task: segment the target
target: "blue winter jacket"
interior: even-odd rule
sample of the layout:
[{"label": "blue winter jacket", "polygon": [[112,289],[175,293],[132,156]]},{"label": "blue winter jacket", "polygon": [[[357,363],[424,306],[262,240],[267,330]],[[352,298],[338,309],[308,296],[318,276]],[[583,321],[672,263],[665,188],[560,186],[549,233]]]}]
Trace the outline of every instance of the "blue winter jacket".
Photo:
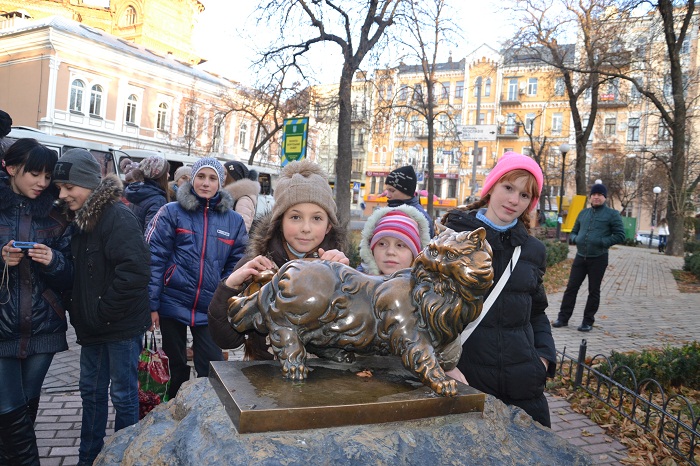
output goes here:
[{"label": "blue winter jacket", "polygon": [[[17,194],[10,188],[8,175],[0,173],[0,246],[7,244],[9,240],[40,242],[52,248],[53,258],[48,266],[41,265],[26,256],[17,266],[9,267],[7,281],[0,288],[0,358],[23,358],[40,353],[53,353],[68,349],[66,338],[67,323],[64,307],[60,295],[71,287],[73,276],[73,264],[70,258],[71,239],[67,229],[67,220],[53,205],[55,198],[47,189],[34,200]],[[0,258],[0,270],[5,266],[4,258]]]},{"label": "blue winter jacket", "polygon": [[124,196],[128,202],[128,204],[141,223],[144,230],[161,207],[167,203],[165,192],[153,180],[147,179],[143,182],[131,183],[124,190]]},{"label": "blue winter jacket", "polygon": [[243,257],[248,238],[244,222],[241,216],[232,209],[234,200],[226,191],[220,191],[209,201],[196,195],[191,184],[187,183],[177,190],[177,201],[166,204],[158,212],[146,229],[145,238],[150,247],[152,276],[149,287],[151,310],[159,312],[160,317],[171,318],[190,326],[208,325],[207,309],[219,282],[230,274],[239,260]]}]

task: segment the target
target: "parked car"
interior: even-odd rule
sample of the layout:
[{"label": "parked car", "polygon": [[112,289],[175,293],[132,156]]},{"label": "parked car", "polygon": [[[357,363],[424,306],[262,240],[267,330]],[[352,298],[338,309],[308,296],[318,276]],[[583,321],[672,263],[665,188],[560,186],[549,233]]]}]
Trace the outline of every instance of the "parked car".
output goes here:
[{"label": "parked car", "polygon": [[[643,232],[639,231],[636,236],[636,240],[638,245],[649,246],[649,242],[650,236],[649,232]],[[659,241],[658,235],[654,234],[651,239],[651,247],[658,247]]]}]

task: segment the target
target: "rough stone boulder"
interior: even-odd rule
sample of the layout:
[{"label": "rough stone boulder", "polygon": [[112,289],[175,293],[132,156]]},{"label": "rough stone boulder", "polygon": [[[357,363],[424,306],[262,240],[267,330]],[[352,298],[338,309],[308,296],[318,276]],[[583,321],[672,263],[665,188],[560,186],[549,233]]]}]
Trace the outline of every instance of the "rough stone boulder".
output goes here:
[{"label": "rough stone boulder", "polygon": [[493,397],[487,396],[483,413],[453,415],[412,421],[322,429],[251,434],[238,434],[235,428],[208,379],[200,378],[183,385],[175,399],[157,407],[142,421],[111,436],[96,461],[95,465],[211,465],[215,464],[298,465],[374,464],[429,465],[453,464],[458,465],[589,465],[594,463],[585,453],[533,421],[521,410],[509,407]]}]

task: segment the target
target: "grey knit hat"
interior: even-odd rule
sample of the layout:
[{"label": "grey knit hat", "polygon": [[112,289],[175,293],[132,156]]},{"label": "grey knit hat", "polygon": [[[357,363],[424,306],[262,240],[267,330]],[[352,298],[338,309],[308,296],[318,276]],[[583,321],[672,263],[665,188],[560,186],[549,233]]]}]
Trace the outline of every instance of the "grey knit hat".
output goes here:
[{"label": "grey knit hat", "polygon": [[279,218],[292,206],[303,203],[312,203],[320,206],[326,211],[332,224],[337,225],[337,209],[332,190],[328,182],[328,177],[324,170],[317,164],[309,160],[291,162],[282,169],[274,193],[275,204],[272,211],[273,221]]},{"label": "grey knit hat", "polygon": [[197,175],[197,172],[203,168],[210,168],[216,172],[219,177],[219,191],[224,187],[224,181],[226,178],[226,171],[221,163],[213,157],[203,157],[196,161],[192,166],[192,176],[193,180]]},{"label": "grey knit hat", "polygon": [[53,171],[53,181],[83,187],[92,190],[96,189],[101,181],[101,170],[100,166],[91,153],[84,149],[75,148],[67,151],[58,159]]}]

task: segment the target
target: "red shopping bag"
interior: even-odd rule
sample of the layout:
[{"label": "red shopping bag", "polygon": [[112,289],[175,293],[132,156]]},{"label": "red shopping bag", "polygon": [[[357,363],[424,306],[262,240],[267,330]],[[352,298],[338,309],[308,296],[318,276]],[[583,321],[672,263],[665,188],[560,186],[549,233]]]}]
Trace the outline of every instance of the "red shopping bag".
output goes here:
[{"label": "red shopping bag", "polygon": [[169,363],[167,355],[162,350],[157,348],[155,337],[155,333],[151,332],[150,340],[146,332],[144,343],[144,348],[140,354],[138,366],[139,394],[139,419],[141,419],[157,405],[164,401],[168,401],[168,397],[167,393],[170,382]]}]

